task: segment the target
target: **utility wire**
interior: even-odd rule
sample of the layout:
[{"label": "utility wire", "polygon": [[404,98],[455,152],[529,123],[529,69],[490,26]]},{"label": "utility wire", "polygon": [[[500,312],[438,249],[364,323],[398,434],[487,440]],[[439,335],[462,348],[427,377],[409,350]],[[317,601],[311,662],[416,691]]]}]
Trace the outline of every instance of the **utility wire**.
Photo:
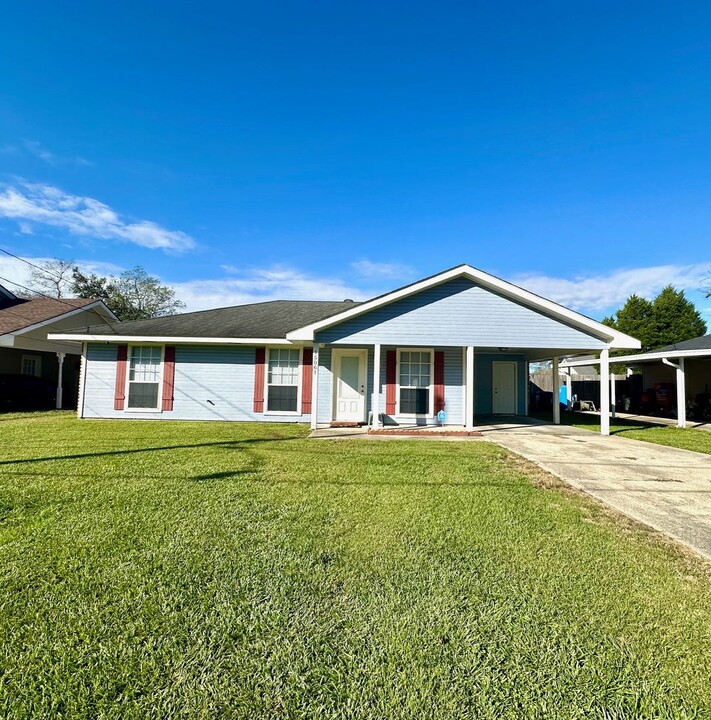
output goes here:
[{"label": "utility wire", "polygon": [[[76,306],[60,298],[53,297],[47,294],[25,286],[9,279],[0,277],[4,282],[8,282],[29,292],[42,297],[62,303],[73,309],[78,309]],[[62,276],[49,269],[43,268],[31,262],[0,247],[0,251],[8,256],[24,263],[40,271],[54,276],[59,280],[65,280]],[[104,322],[106,322],[106,318],[102,315],[94,308],[86,308],[92,312]],[[97,300],[101,300],[99,297]]]}]

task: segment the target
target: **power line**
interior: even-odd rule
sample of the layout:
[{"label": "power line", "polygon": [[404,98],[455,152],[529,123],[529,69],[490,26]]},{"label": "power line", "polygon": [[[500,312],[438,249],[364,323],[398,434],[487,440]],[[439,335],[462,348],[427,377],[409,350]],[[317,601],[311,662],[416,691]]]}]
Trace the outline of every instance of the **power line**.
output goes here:
[{"label": "power line", "polygon": [[[44,294],[42,293],[35,293],[42,297],[56,302],[60,302],[73,310],[80,310],[84,309],[94,313],[104,321],[107,319],[94,308],[78,306]],[[37,292],[17,282],[4,277],[0,276],[0,280],[11,284],[30,292]],[[16,315],[31,324],[36,324],[37,320],[21,313],[16,313]],[[50,341],[34,338],[32,339],[51,344]],[[4,309],[16,308],[18,305],[10,305],[9,307]]]},{"label": "power line", "polygon": [[[62,303],[73,309],[77,309],[77,306],[71,304],[58,297],[53,297],[37,290],[25,286],[9,279],[0,277],[0,280],[8,282],[29,292],[42,297]],[[61,281],[65,280],[62,276],[50,270],[37,265],[0,247],[1,252],[38,270],[54,276]],[[92,312],[105,322],[106,318],[102,315],[94,308],[87,308],[88,311]],[[100,297],[95,299],[99,301],[104,302]]]}]

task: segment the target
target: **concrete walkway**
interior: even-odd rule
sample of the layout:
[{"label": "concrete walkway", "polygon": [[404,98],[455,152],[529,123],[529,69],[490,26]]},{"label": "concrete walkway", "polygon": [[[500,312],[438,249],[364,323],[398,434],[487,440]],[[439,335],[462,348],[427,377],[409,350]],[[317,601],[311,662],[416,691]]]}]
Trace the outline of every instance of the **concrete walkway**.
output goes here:
[{"label": "concrete walkway", "polygon": [[541,425],[492,426],[485,431],[483,439],[494,442],[528,459],[575,487],[581,489],[619,511],[680,541],[711,560],[711,456],[644,442],[615,437],[604,437],[576,427]]}]

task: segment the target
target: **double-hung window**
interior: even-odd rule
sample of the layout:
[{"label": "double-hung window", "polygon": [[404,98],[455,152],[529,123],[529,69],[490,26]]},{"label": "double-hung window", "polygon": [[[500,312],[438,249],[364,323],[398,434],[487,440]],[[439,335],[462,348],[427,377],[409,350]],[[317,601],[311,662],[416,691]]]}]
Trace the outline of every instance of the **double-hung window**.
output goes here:
[{"label": "double-hung window", "polygon": [[22,355],[21,362],[21,371],[23,375],[37,376],[41,376],[41,357],[32,355]]},{"label": "double-hung window", "polygon": [[400,350],[399,355],[399,415],[423,415],[428,416],[432,414],[432,350]]},{"label": "double-hung window", "polygon": [[157,410],[160,394],[162,348],[157,346],[131,346],[130,350],[128,380],[128,409],[150,409]]},{"label": "double-hung window", "polygon": [[267,412],[298,413],[298,402],[300,375],[300,350],[284,348],[269,348],[268,353],[267,396]]}]

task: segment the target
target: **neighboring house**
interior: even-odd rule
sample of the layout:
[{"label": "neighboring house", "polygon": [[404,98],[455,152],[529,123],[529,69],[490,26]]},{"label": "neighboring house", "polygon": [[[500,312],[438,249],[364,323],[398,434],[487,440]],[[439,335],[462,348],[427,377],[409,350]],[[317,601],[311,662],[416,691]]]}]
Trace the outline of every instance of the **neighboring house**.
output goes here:
[{"label": "neighboring house", "polygon": [[[653,391],[660,390],[666,387],[673,388],[673,401],[672,408],[676,414],[678,426],[685,427],[687,405],[691,405],[697,415],[696,419],[711,420],[711,334],[703,336],[666,346],[655,350],[639,354],[614,357],[612,362],[641,371],[643,389]],[[561,368],[575,369],[581,360],[567,359],[561,363]]]},{"label": "neighboring house", "polygon": [[102,301],[87,299],[66,299],[58,300],[47,298],[21,299],[4,287],[0,285],[0,375],[29,375],[44,379],[56,388],[56,406],[75,408],[77,401],[81,348],[75,343],[47,340],[48,332],[61,332],[116,322],[117,318]]},{"label": "neighboring house", "polygon": [[527,411],[527,362],[556,358],[581,353],[608,356],[610,348],[640,348],[637,340],[573,311],[470,266],[461,265],[365,302],[274,301],[90,328],[83,332],[55,334],[53,340],[83,342],[83,366],[79,413],[80,417],[299,422],[318,424],[371,422],[376,430],[382,423],[430,425],[441,423],[472,428],[477,415],[525,415]]}]

